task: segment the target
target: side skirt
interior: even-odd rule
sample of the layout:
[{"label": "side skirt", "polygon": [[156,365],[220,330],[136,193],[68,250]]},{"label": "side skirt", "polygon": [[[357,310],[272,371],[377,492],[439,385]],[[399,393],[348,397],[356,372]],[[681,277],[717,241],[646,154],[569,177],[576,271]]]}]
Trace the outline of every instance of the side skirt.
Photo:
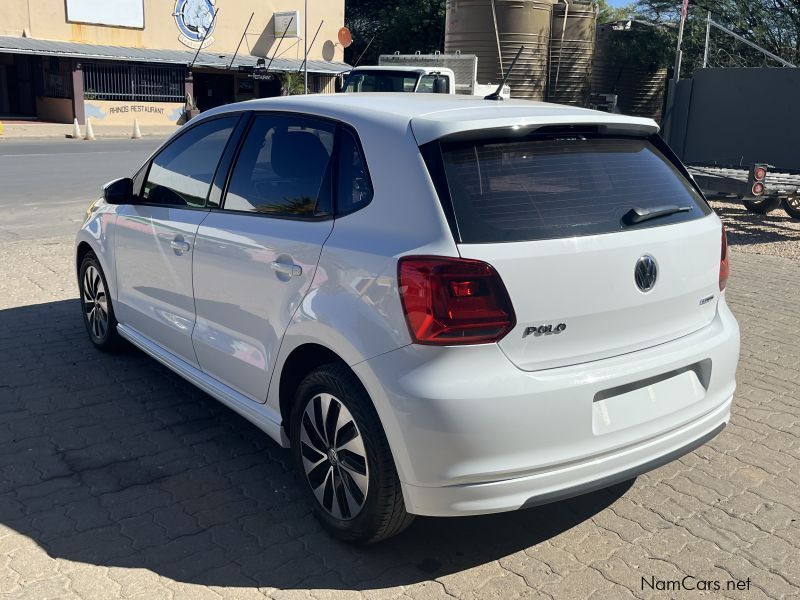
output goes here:
[{"label": "side skirt", "polygon": [[118,324],[117,329],[120,335],[144,352],[152,357],[194,385],[230,408],[258,427],[283,447],[289,447],[289,441],[282,427],[280,416],[272,409],[263,404],[257,403],[203,372],[151,341],[126,325]]}]

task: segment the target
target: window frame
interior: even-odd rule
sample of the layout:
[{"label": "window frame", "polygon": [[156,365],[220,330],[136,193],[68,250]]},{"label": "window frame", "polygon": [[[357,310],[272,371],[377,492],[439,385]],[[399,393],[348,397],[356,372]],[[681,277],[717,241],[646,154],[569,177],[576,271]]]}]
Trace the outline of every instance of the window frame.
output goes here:
[{"label": "window frame", "polygon": [[[134,176],[134,180],[144,170],[144,175],[138,190],[134,188],[133,192],[137,200],[135,204],[142,206],[165,207],[181,210],[209,211],[209,199],[224,159],[228,153],[233,141],[239,142],[237,136],[241,136],[241,131],[244,111],[224,113],[203,119],[199,119],[194,123],[182,127],[180,131],[154,152]],[[184,206],[151,202],[142,198],[142,192],[148,180],[153,161],[181,138],[200,126],[220,119],[236,117],[236,121],[216,165],[203,206]]]},{"label": "window frame", "polygon": [[[209,207],[207,198],[206,209],[213,211],[223,211],[229,214],[249,215],[254,217],[311,222],[326,221],[349,215],[368,206],[374,198],[374,187],[362,143],[355,128],[334,118],[313,114],[293,111],[271,110],[250,110],[240,124],[241,133],[238,138],[224,177],[224,184],[220,180],[221,190],[219,205]],[[334,140],[328,168],[322,182],[327,181],[330,189],[332,207],[330,214],[309,216],[283,215],[225,208],[225,203],[235,167],[238,162],[245,143],[255,121],[258,116],[293,117],[308,120],[328,123],[334,126]],[[342,130],[347,130],[354,138],[363,163],[372,193],[368,202],[359,207],[349,211],[339,212],[339,182],[340,174],[338,169]],[[211,190],[217,185],[216,175]]]}]

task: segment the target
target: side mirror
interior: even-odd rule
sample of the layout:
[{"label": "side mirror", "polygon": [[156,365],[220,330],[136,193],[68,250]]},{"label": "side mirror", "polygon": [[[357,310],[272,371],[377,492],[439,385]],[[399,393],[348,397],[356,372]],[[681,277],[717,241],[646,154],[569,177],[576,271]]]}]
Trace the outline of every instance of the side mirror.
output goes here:
[{"label": "side mirror", "polygon": [[120,178],[107,183],[103,187],[103,197],[106,203],[114,205],[133,204],[133,182],[131,178]]},{"label": "side mirror", "polygon": [[448,80],[443,77],[435,77],[433,84],[433,93],[441,94],[445,94],[449,93],[448,84]]}]

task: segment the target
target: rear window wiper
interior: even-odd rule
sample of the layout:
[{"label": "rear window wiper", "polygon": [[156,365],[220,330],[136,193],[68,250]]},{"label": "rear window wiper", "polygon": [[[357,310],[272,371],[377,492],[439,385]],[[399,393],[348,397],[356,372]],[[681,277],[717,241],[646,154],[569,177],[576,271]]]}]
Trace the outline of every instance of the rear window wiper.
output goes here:
[{"label": "rear window wiper", "polygon": [[649,208],[633,207],[621,217],[621,223],[625,226],[631,226],[653,219],[678,213],[692,211],[692,206],[663,205]]}]

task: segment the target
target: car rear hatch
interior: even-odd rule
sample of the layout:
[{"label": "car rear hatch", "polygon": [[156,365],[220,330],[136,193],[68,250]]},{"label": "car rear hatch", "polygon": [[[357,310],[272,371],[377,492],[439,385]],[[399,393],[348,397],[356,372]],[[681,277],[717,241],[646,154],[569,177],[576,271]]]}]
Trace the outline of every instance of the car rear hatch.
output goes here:
[{"label": "car rear hatch", "polygon": [[516,316],[516,326],[498,342],[502,350],[519,369],[536,370],[578,364],[631,352],[679,338],[708,325],[713,320],[720,291],[721,224],[676,160],[653,131],[612,133],[593,125],[551,126],[521,132],[513,128],[469,131],[447,136],[421,146],[462,257],[484,261],[495,267],[506,287]]}]

